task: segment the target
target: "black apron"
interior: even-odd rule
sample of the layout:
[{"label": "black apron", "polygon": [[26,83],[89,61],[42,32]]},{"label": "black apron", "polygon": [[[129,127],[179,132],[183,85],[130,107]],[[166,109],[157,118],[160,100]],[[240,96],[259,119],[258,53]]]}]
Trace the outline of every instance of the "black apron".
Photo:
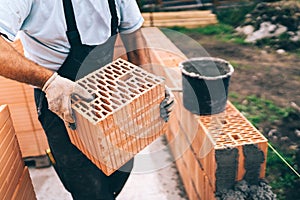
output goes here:
[{"label": "black apron", "polygon": [[[108,200],[115,199],[123,187],[129,176],[133,166],[133,159],[127,163],[117,171],[108,177],[100,170],[79,150],[71,143],[64,122],[59,117],[48,109],[48,104],[44,92],[35,88],[35,99],[38,111],[39,119],[45,131],[51,151],[56,162],[54,167],[65,188],[71,193],[74,199],[83,200],[94,200],[98,199]],[[67,25],[67,36],[71,46],[70,53],[61,67],[58,71],[60,75],[73,80],[77,79],[112,61],[116,32],[117,34],[118,21],[115,4],[114,0],[108,0],[112,17],[111,30],[112,37],[104,44],[96,46],[82,45],[76,24],[71,0],[63,0],[65,16]]]}]

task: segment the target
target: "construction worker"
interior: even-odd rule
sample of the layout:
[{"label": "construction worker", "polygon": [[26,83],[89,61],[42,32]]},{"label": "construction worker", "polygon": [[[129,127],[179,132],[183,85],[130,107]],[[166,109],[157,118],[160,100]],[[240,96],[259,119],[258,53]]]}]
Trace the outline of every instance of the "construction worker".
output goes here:
[{"label": "construction worker", "polygon": [[[133,160],[131,160],[110,176],[107,176],[100,170],[70,142],[64,122],[69,122],[74,129],[75,121],[72,114],[71,106],[71,96],[75,94],[87,101],[93,98],[85,89],[75,84],[77,73],[82,63],[91,51],[97,49],[97,66],[103,66],[112,61],[115,40],[115,36],[119,31],[126,49],[133,50],[127,53],[128,60],[137,65],[142,65],[149,62],[146,49],[139,49],[145,42],[140,30],[143,20],[135,0],[29,0],[0,0],[0,57],[0,75],[8,78],[35,86],[35,98],[39,119],[47,136],[50,147],[56,163],[54,167],[65,188],[69,191],[74,199],[87,200],[99,199],[108,200],[115,199],[120,192],[129,176],[133,165]],[[24,48],[25,57],[15,51],[7,40],[14,41],[18,32]],[[166,121],[168,120],[169,106],[167,105],[168,97],[161,104],[161,117]],[[95,69],[87,69],[87,73]]]}]

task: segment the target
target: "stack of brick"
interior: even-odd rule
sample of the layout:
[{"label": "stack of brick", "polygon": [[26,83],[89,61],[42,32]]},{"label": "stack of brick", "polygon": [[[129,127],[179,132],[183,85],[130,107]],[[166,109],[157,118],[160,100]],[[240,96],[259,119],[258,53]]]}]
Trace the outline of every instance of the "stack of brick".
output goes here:
[{"label": "stack of brick", "polygon": [[151,51],[151,57],[152,61],[157,68],[153,70],[154,74],[165,77],[167,85],[176,91],[173,92],[176,98],[176,103],[170,118],[168,129],[166,136],[187,193],[190,200],[199,199],[210,200],[215,199],[216,192],[233,187],[236,181],[245,180],[250,184],[258,184],[259,179],[264,178],[266,166],[267,148],[267,139],[228,101],[226,109],[223,113],[207,116],[196,116],[184,108],[182,100],[181,86],[181,73],[177,66],[182,61],[187,59],[171,41],[156,28],[142,30]]},{"label": "stack of brick", "polygon": [[87,89],[94,96],[94,100],[89,103],[75,99],[72,106],[75,111],[77,122],[77,127],[76,131],[68,130],[72,143],[76,145],[87,157],[105,173],[109,175],[119,168],[128,161],[136,154],[165,132],[165,123],[160,116],[159,106],[164,97],[164,81],[140,68],[122,59],[119,59],[107,65],[77,81],[77,83]]},{"label": "stack of brick", "polygon": [[13,125],[8,106],[0,106],[0,169],[1,167],[0,176],[0,199],[9,200],[32,200],[36,199],[32,183],[29,174],[28,168],[24,164],[21,154],[17,139],[15,135],[15,131]]},{"label": "stack of brick", "polygon": [[[48,143],[46,137],[37,117],[36,107],[34,102],[33,89],[31,86],[14,81],[10,80],[0,76],[0,104],[8,104],[10,108],[12,118],[15,129],[16,134],[20,145],[23,158],[28,157],[34,157],[38,156],[45,155],[45,150],[48,149]],[[12,44],[22,54],[22,46],[19,40]]]},{"label": "stack of brick", "polygon": [[8,104],[10,108],[12,118],[15,129],[16,134],[21,148],[22,155],[24,158],[27,157],[45,155],[45,151],[48,147],[47,139],[41,126],[38,120],[34,99],[33,92],[33,88],[30,86],[11,80],[5,78],[0,76],[0,85],[1,83],[0,92],[0,104]]}]

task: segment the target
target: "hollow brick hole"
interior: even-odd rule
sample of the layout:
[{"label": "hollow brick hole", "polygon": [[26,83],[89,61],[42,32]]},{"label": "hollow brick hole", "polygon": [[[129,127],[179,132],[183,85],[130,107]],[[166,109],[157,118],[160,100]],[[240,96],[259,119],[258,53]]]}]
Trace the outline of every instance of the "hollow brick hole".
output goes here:
[{"label": "hollow brick hole", "polygon": [[240,136],[236,135],[232,134],[234,135],[231,135],[234,140],[239,140],[240,138]]},{"label": "hollow brick hole", "polygon": [[106,104],[107,105],[111,105],[110,101],[108,99],[104,98],[102,98],[101,96],[100,101]]},{"label": "hollow brick hole", "polygon": [[103,87],[105,84],[105,82],[103,80],[99,79],[97,79],[97,80],[100,85],[97,84],[98,88],[99,86]]},{"label": "hollow brick hole", "polygon": [[93,115],[97,117],[98,119],[94,120],[97,121],[99,119],[101,119],[102,117],[100,113],[96,111],[92,111]]},{"label": "hollow brick hole", "polygon": [[98,73],[95,74],[95,76],[99,79],[95,79],[99,82],[105,78],[102,74]]},{"label": "hollow brick hole", "polygon": [[108,85],[107,86],[108,90],[111,92],[118,92],[116,88],[112,86]]},{"label": "hollow brick hole", "polygon": [[115,79],[110,75],[106,73],[106,74],[103,75],[108,79],[113,80]]},{"label": "hollow brick hole", "polygon": [[114,69],[118,70],[118,71],[122,69],[118,66],[119,65],[113,64],[110,66]]}]

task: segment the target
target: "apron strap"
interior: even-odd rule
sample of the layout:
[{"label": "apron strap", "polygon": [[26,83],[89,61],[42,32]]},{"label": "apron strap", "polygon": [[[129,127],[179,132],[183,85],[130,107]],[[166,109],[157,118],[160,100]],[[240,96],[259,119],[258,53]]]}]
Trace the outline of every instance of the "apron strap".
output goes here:
[{"label": "apron strap", "polygon": [[71,0],[63,0],[64,13],[67,27],[67,34],[68,40],[72,48],[72,46],[73,46],[82,44],[79,33],[77,27],[76,23],[75,16]]},{"label": "apron strap", "polygon": [[[65,18],[67,26],[67,32],[68,40],[71,46],[78,44],[82,44],[80,37],[80,36],[76,23],[75,16],[71,0],[63,0],[63,3]],[[118,19],[116,7],[115,0],[108,0],[109,7],[111,15],[111,36],[113,36],[117,34],[118,32]]]},{"label": "apron strap", "polygon": [[[74,81],[76,77],[79,78],[88,73],[93,71],[97,69],[104,64],[111,62],[113,55],[113,49],[116,37],[110,37],[106,43],[99,45],[83,45],[81,41],[79,32],[77,28],[76,21],[72,4],[71,0],[63,0],[63,5],[65,14],[65,18],[67,26],[67,30],[66,32],[68,40],[71,46],[70,51],[66,59],[62,65],[57,72],[60,75],[66,78],[70,79]],[[116,8],[115,0],[108,0],[111,16],[111,36],[116,35],[118,31],[118,18]],[[79,70],[86,57],[88,56],[95,47],[98,47],[98,53],[101,48],[100,54],[97,57],[92,59],[93,62],[86,68],[79,73]],[[103,58],[106,62],[100,62],[98,58]]]},{"label": "apron strap", "polygon": [[111,36],[113,36],[117,34],[118,32],[118,18],[116,9],[115,0],[108,0],[111,16]]}]

